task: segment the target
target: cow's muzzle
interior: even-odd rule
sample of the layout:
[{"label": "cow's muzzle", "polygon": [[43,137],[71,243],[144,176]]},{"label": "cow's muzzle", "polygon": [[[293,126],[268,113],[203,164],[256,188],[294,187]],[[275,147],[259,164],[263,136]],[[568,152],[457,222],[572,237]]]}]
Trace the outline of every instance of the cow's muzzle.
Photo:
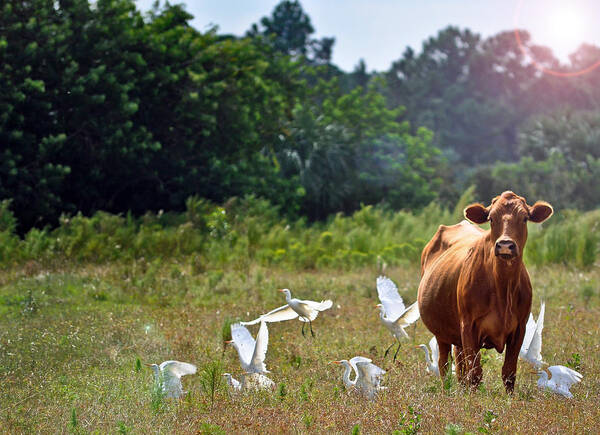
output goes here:
[{"label": "cow's muzzle", "polygon": [[514,258],[518,255],[518,248],[515,242],[509,239],[505,239],[501,240],[498,240],[495,245],[495,256],[508,260]]}]

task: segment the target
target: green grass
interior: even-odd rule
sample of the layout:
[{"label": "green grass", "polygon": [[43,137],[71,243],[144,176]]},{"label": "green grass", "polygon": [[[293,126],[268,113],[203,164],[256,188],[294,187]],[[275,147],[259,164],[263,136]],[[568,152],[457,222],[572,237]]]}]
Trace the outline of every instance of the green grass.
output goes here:
[{"label": "green grass", "polygon": [[[370,266],[324,267],[306,270],[248,260],[244,267],[234,261],[200,268],[191,260],[168,256],[162,259],[134,258],[127,261],[83,262],[61,259],[46,263],[15,265],[0,272],[0,432],[5,433],[233,433],[279,432],[442,433],[447,431],[479,433],[580,433],[593,432],[600,423],[597,400],[600,395],[600,355],[598,347],[600,304],[596,283],[600,281],[598,267],[534,266],[529,268],[534,288],[534,315],[539,309],[540,298],[547,301],[542,355],[548,363],[578,366],[585,379],[571,390],[576,398],[569,400],[538,390],[528,367],[520,362],[515,395],[507,396],[500,381],[501,357],[494,350],[485,354],[483,387],[475,392],[465,391],[453,381],[444,388],[439,380],[426,375],[423,354],[412,346],[429,341],[430,335],[420,321],[403,344],[396,364],[383,359],[383,352],[393,339],[377,320],[375,282],[379,269],[376,260]],[[223,325],[235,318],[247,319],[285,303],[277,289],[288,286],[296,297],[334,300],[334,308],[321,314],[314,323],[316,339],[302,337],[298,320],[271,324],[267,366],[279,388],[272,392],[250,395],[230,395],[215,379],[215,366],[239,376],[240,368],[235,350],[228,347],[223,354]],[[357,355],[368,356],[387,370],[386,384],[389,388],[370,404],[343,389],[340,368],[327,362]],[[183,377],[184,389],[190,392],[180,401],[154,397],[152,371],[139,363],[164,361],[169,358],[196,363],[199,374]],[[406,302],[414,302],[420,273],[416,262],[387,267],[387,274],[396,282]]]}]

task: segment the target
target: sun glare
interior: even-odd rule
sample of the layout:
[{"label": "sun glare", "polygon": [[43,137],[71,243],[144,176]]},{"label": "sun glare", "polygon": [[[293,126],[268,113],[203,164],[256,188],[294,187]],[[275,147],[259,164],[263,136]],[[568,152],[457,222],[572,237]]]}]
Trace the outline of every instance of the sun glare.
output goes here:
[{"label": "sun glare", "polygon": [[[570,63],[570,55],[576,52],[583,43],[593,43],[598,36],[598,30],[593,21],[599,9],[598,0],[571,0],[567,2],[563,0],[517,0],[515,11],[515,37],[520,48],[534,63],[536,67],[546,73],[558,76],[567,77],[580,75],[591,71],[600,66],[600,59],[592,60],[589,65],[579,65],[577,70],[564,70]],[[531,52],[523,45],[519,29],[527,30],[531,35],[533,44],[549,47],[555,56],[564,67],[559,67],[555,70],[549,69],[531,56]]]},{"label": "sun glare", "polygon": [[562,5],[549,13],[547,18],[548,34],[551,37],[548,43],[558,57],[563,59],[575,51],[585,38],[585,21],[580,11],[568,5]]}]

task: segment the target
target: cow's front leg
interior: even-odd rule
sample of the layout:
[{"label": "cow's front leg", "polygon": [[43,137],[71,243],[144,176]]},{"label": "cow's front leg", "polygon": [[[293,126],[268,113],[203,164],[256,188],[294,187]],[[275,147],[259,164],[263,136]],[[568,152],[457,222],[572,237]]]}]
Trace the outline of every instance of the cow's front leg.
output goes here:
[{"label": "cow's front leg", "polygon": [[461,325],[461,338],[463,346],[464,368],[466,372],[466,382],[470,384],[473,388],[477,387],[481,381],[482,377],[482,370],[480,362],[479,343],[474,324],[468,324],[463,322]]},{"label": "cow's front leg", "polygon": [[520,349],[523,341],[524,333],[524,328],[519,327],[512,335],[510,335],[507,341],[505,359],[502,369],[502,379],[507,393],[513,393],[517,369],[517,363]]},{"label": "cow's front leg", "polygon": [[456,365],[456,375],[459,382],[464,385],[466,381],[466,361],[465,361],[463,348],[455,345],[454,348],[454,357]]},{"label": "cow's front leg", "polygon": [[436,338],[438,341],[439,354],[438,361],[438,367],[440,376],[443,384],[448,368],[448,356],[450,352],[451,348],[451,344],[444,343],[439,341],[436,336]]}]

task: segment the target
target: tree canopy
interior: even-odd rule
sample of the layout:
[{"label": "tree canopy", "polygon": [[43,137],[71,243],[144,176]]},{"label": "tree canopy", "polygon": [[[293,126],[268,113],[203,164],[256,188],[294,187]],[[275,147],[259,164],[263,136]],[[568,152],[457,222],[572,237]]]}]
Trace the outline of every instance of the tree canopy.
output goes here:
[{"label": "tree canopy", "polygon": [[[485,39],[467,29],[448,27],[426,41],[418,52],[410,48],[387,71],[369,72],[361,59],[353,72],[344,72],[331,63],[335,38],[314,39],[314,26],[298,1],[283,0],[243,36],[221,35],[216,27],[203,32],[189,26],[192,18],[183,5],[159,4],[144,16],[132,0],[33,0],[25,2],[2,2],[0,18],[0,199],[9,199],[23,231],[33,226],[55,225],[60,214],[104,210],[116,213],[185,209],[185,199],[195,196],[218,202],[250,194],[264,197],[288,215],[322,219],[336,212],[350,213],[365,204],[385,204],[393,209],[420,208],[434,200],[450,202],[472,183],[483,201],[506,187],[569,207],[591,208],[599,206],[600,198],[591,181],[598,175],[600,70],[567,80],[542,73],[533,62],[565,70],[548,48],[534,45],[526,32],[520,32],[526,56],[508,31]],[[572,56],[572,68],[583,68],[599,58],[600,48],[584,44]]]}]

